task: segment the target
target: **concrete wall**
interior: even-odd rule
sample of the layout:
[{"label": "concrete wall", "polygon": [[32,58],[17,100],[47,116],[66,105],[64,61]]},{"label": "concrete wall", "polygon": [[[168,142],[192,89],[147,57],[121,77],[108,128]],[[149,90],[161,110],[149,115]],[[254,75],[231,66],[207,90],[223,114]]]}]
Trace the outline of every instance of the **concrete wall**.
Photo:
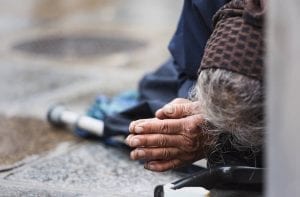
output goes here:
[{"label": "concrete wall", "polygon": [[267,179],[267,196],[273,197],[280,196],[300,196],[300,158],[299,154],[300,148],[300,110],[299,106],[300,100],[300,24],[300,0],[274,0],[270,2],[269,9],[268,48],[267,90],[268,104],[267,108],[268,118],[268,151],[267,162],[269,169]]}]

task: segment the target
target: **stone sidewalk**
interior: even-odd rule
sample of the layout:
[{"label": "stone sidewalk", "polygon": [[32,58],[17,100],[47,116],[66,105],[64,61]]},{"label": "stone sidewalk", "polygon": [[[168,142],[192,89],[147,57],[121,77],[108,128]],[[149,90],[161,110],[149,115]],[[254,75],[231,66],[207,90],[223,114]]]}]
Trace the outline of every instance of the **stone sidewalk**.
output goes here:
[{"label": "stone sidewalk", "polygon": [[175,28],[180,12],[182,1],[164,0],[130,0],[126,1],[118,0],[29,0],[23,5],[16,1],[2,0],[0,8],[0,118],[0,196],[152,196],[155,185],[167,183],[183,176],[175,172],[155,173],[144,170],[142,165],[129,159],[127,150],[108,147],[98,142],[93,142],[79,139],[66,130],[60,130],[50,127],[46,121],[45,117],[48,107],[56,102],[64,103],[71,109],[81,113],[87,108],[97,94],[114,95],[124,90],[135,89],[138,81],[144,73],[151,71],[168,58],[167,44]]},{"label": "stone sidewalk", "polygon": [[162,173],[155,173],[144,170],[142,165],[137,162],[133,162],[129,160],[127,151],[111,148],[95,142],[75,143],[66,142],[61,144],[54,150],[42,157],[35,157],[28,163],[15,169],[1,173],[0,188],[3,194],[9,196],[22,195],[26,194],[34,196],[41,196],[45,195],[56,196],[117,196],[153,196],[154,185],[167,183],[176,179],[180,178],[180,175],[172,172]]}]

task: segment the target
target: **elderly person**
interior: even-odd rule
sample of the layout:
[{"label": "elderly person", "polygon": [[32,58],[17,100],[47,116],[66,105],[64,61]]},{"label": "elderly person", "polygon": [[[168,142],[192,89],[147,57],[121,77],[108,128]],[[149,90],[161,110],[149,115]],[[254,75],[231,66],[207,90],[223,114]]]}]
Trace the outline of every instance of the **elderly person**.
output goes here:
[{"label": "elderly person", "polygon": [[[157,110],[176,98],[187,98],[190,90],[196,81],[197,79],[197,71],[200,64],[206,43],[212,32],[212,17],[223,5],[231,0],[184,0],[183,10],[179,21],[177,29],[169,45],[169,49],[171,57],[155,71],[145,75],[139,83],[138,93],[139,97],[136,103],[127,109],[115,114],[107,115],[104,117],[105,129],[105,133],[112,135],[123,135],[127,136],[129,132],[128,127],[131,121],[143,118],[150,118],[154,117]],[[77,133],[82,136],[87,136],[87,133]]]},{"label": "elderly person", "polygon": [[262,157],[264,137],[264,104],[263,77],[264,69],[263,62],[264,52],[263,29],[263,1],[255,0],[233,0],[218,11],[214,18],[214,30],[206,46],[197,83],[191,93],[192,101],[184,99],[177,99],[156,112],[156,118],[139,120],[132,122],[129,129],[131,133],[126,140],[127,144],[135,149],[131,152],[131,158],[135,160],[145,160],[145,168],[154,171],[163,171],[175,168],[191,163],[200,159],[207,158],[209,166],[224,165],[235,165],[262,166]]}]

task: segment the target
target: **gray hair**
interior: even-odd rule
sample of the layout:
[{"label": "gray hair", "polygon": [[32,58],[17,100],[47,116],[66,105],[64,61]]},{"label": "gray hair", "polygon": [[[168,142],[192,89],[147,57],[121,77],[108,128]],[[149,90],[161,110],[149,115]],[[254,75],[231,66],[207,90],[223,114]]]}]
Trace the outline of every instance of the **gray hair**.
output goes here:
[{"label": "gray hair", "polygon": [[207,121],[208,123],[213,125],[213,129],[211,128],[206,131],[211,134],[218,135],[222,133],[230,133],[236,141],[232,144],[237,147],[258,147],[263,145],[264,125],[264,99],[263,88],[261,82],[237,73],[222,69],[204,69],[200,74],[196,85],[191,93],[192,99],[200,102],[200,112]]}]

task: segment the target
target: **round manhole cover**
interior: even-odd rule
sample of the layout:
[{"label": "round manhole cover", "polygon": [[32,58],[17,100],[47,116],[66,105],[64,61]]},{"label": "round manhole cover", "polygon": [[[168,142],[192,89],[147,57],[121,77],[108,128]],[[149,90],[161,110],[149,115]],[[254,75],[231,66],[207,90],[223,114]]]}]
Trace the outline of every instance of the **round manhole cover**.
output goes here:
[{"label": "round manhole cover", "polygon": [[56,58],[83,58],[100,57],[115,53],[126,52],[136,50],[146,46],[146,43],[142,41],[138,41],[126,38],[108,37],[84,36],[76,36],[72,35],[70,36],[53,36],[38,38],[34,40],[30,40],[19,43],[12,47],[16,50],[35,55],[39,55],[51,57]]}]

